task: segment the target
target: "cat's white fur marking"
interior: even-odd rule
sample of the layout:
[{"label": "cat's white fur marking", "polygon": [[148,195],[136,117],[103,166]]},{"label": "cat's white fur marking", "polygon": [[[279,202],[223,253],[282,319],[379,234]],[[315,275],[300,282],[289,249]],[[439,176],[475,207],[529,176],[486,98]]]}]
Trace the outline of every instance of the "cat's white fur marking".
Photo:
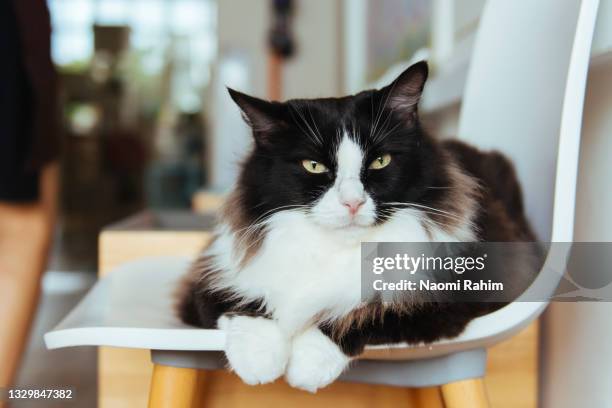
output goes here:
[{"label": "cat's white fur marking", "polygon": [[316,327],[312,327],[299,334],[293,339],[290,357],[285,376],[285,378],[290,385],[313,393],[318,389],[327,386],[337,378],[349,364],[350,358],[345,355],[335,343],[331,340]]},{"label": "cat's white fur marking", "polygon": [[219,328],[225,331],[227,337],[225,351],[232,370],[236,372],[245,383],[252,385],[268,383],[273,381],[282,376],[285,371],[289,356],[290,345],[287,335],[280,330],[275,321],[261,317],[236,316],[221,316],[217,324]]},{"label": "cat's white fur marking", "polygon": [[[265,308],[287,332],[294,333],[312,323],[312,318],[324,312],[329,319],[342,317],[358,306],[361,300],[361,242],[424,242],[429,240],[428,232],[423,228],[420,214],[417,210],[405,209],[398,216],[381,225],[365,229],[356,228],[352,231],[332,230],[317,225],[305,214],[296,210],[279,212],[272,216],[268,223],[268,231],[258,252],[247,265],[240,269],[237,256],[233,257],[235,234],[224,228],[207,253],[216,261],[216,267],[223,272],[217,275],[214,284],[218,289],[228,288],[249,300],[265,299]],[[457,240],[440,230],[438,236],[447,241]]]},{"label": "cat's white fur marking", "polygon": [[[340,228],[352,226],[367,227],[372,225],[376,219],[375,203],[365,190],[360,178],[361,171],[363,164],[363,152],[359,145],[345,133],[338,147],[336,155],[338,167],[334,184],[319,200],[313,207],[311,211],[313,219],[321,225],[332,228]],[[364,201],[362,205],[354,217],[349,213],[343,202]]]},{"label": "cat's white fur marking", "polygon": [[[471,214],[467,214],[465,225],[450,234],[434,224],[424,229],[425,213],[409,208],[398,210],[387,222],[375,226],[375,203],[365,192],[359,176],[364,161],[361,147],[345,134],[339,145],[337,153],[338,170],[335,183],[313,207],[309,214],[296,209],[277,212],[266,220],[266,232],[256,255],[245,265],[241,265],[242,254],[236,241],[245,238],[223,223],[218,230],[217,238],[205,253],[213,258],[217,271],[212,283],[215,288],[237,293],[247,301],[263,300],[265,312],[270,314],[274,320],[248,317],[234,317],[228,321],[221,318],[219,327],[227,330],[226,353],[231,366],[246,383],[253,384],[271,381],[282,374],[289,357],[285,340],[304,331],[293,341],[296,355],[287,375],[289,382],[303,389],[314,390],[332,381],[346,365],[338,354],[329,366],[310,367],[306,361],[320,358],[312,353],[333,354],[336,349],[345,358],[336,345],[316,329],[317,320],[341,318],[361,304],[361,242],[415,242],[438,241],[444,242],[474,240],[474,234],[470,225]],[[341,201],[347,198],[361,197],[366,200],[352,218]]]}]

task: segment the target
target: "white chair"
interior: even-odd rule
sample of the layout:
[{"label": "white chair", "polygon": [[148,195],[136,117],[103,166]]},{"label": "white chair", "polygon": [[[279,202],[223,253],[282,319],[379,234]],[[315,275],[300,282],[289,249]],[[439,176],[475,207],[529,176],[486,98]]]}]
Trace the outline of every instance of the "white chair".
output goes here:
[{"label": "white chair", "polygon": [[[460,122],[461,138],[480,147],[499,149],[514,160],[523,189],[528,213],[541,241],[572,242],[576,179],[583,100],[598,0],[489,0],[482,15],[467,82]],[[48,348],[75,346],[110,346],[150,349],[155,366],[150,407],[174,407],[193,406],[198,370],[215,369],[223,365],[224,332],[217,330],[203,330],[184,325],[173,315],[172,294],[177,281],[187,268],[188,260],[179,258],[150,258],[123,265],[99,282],[84,299],[45,339]],[[517,301],[495,312],[472,321],[459,337],[426,345],[409,346],[402,344],[368,347],[359,361],[342,376],[342,380],[412,387],[442,386],[442,393],[447,407],[487,406],[481,377],[485,374],[486,348],[515,334],[540,315],[548,303]],[[556,258],[549,255],[545,267],[530,289],[551,294],[557,284],[546,276],[546,270],[558,270],[562,265],[551,264]]]}]

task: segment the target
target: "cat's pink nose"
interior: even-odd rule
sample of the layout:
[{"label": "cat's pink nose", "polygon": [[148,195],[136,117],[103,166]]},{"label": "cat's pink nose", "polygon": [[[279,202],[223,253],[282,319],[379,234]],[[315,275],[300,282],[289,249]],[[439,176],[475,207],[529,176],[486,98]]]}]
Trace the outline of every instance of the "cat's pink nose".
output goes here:
[{"label": "cat's pink nose", "polygon": [[361,199],[357,199],[353,200],[347,200],[342,202],[343,205],[348,208],[350,215],[353,216],[358,212],[360,207],[365,203],[365,200]]}]

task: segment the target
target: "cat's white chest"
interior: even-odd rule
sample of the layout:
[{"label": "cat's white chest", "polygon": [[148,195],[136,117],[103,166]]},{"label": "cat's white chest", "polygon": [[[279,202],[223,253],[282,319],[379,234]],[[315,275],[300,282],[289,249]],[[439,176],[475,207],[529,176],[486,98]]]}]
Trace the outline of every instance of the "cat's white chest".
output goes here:
[{"label": "cat's white chest", "polygon": [[223,284],[251,299],[264,299],[268,310],[288,332],[295,332],[311,322],[313,318],[323,315],[340,317],[359,305],[361,301],[361,242],[426,241],[429,237],[418,217],[404,216],[373,229],[349,231],[329,231],[316,226],[302,214],[286,212],[274,216],[264,241],[256,256],[242,270],[227,274]]},{"label": "cat's white chest", "polygon": [[359,304],[360,300],[360,241],[343,241],[334,236],[322,234],[310,227],[296,223],[271,229],[257,256],[239,274],[238,282],[241,290],[265,299],[267,308],[288,331],[298,330],[315,316],[324,311],[335,315],[346,313]]}]

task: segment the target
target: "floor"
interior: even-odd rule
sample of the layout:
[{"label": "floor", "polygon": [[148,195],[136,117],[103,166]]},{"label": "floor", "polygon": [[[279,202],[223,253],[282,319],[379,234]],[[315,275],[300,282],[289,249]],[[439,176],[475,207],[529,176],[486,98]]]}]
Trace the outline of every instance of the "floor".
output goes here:
[{"label": "floor", "polygon": [[49,400],[43,402],[35,400],[14,402],[10,407],[25,408],[85,407],[89,408],[97,406],[97,354],[95,348],[73,348],[57,350],[46,350],[43,341],[43,335],[62,319],[86,292],[93,282],[95,275],[89,272],[48,272],[43,281],[43,291],[22,367],[17,379],[17,388],[39,389],[43,388],[74,389],[74,399],[70,400],[53,401]]}]

